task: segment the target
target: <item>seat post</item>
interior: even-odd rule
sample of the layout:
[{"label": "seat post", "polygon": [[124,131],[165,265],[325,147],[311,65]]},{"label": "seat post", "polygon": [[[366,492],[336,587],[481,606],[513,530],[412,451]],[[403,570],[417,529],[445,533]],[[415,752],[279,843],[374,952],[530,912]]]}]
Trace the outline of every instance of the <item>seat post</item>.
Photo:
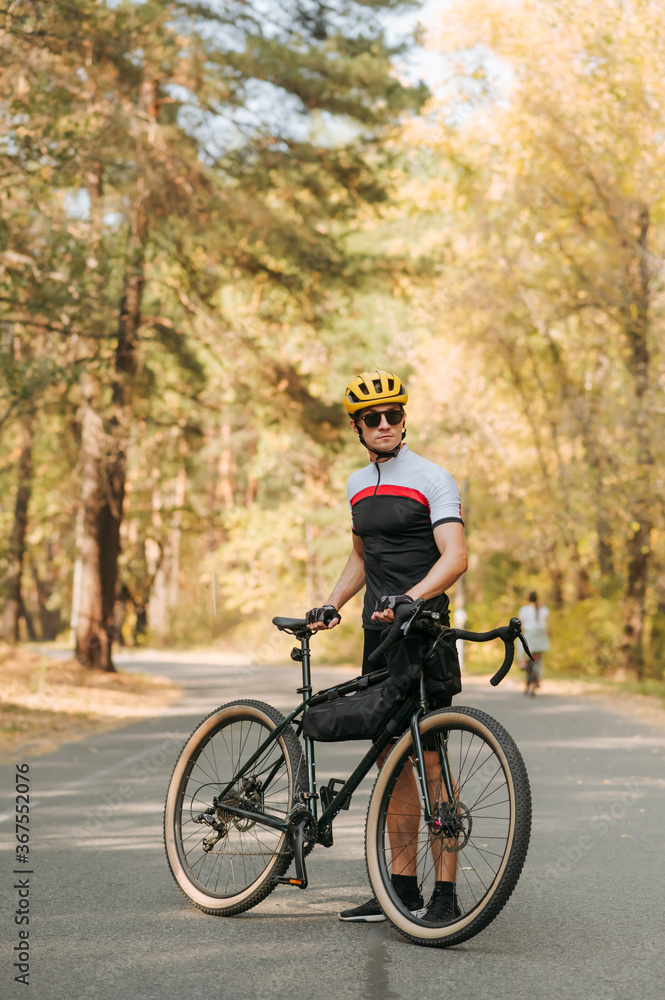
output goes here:
[{"label": "seat post", "polygon": [[312,693],[311,676],[310,645],[310,633],[308,628],[306,633],[300,633],[301,647],[300,658],[302,666],[302,688],[298,689],[299,693],[303,693],[303,700],[308,701]]},{"label": "seat post", "polygon": [[[308,737],[304,737],[304,748],[308,779],[308,791],[306,799],[309,810],[316,821],[317,817],[316,784],[315,756],[313,743]],[[310,632],[308,628],[305,632],[301,632],[299,636],[301,644],[300,655],[302,666],[302,687],[297,690],[303,697],[303,701],[308,702],[312,694],[310,652]]]}]

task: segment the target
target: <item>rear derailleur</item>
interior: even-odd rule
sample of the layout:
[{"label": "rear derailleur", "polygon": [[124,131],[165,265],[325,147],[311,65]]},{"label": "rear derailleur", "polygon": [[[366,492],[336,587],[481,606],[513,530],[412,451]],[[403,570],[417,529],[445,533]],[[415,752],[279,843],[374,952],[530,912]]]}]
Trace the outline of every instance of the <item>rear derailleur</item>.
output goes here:
[{"label": "rear derailleur", "polygon": [[254,826],[254,822],[251,818],[237,816],[224,809],[225,805],[252,811],[259,811],[262,805],[260,780],[255,777],[243,778],[241,791],[230,791],[223,799],[214,795],[212,806],[194,818],[195,823],[206,824],[212,828],[210,833],[203,839],[202,846],[204,852],[209,853],[217,842],[228,833],[229,827],[233,826],[241,832],[245,832]]}]

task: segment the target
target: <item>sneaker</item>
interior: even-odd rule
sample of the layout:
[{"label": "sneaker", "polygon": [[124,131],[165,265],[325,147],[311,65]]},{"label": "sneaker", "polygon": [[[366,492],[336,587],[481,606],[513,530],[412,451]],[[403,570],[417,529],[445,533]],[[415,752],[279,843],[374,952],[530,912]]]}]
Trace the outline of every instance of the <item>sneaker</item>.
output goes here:
[{"label": "sneaker", "polygon": [[339,912],[338,916],[340,920],[346,921],[371,922],[385,921],[385,917],[375,897],[372,897],[370,900],[356,907]]},{"label": "sneaker", "polygon": [[[338,914],[339,919],[345,921],[368,922],[375,922],[384,921],[386,918],[376,898],[372,897],[371,899],[357,907],[343,911]],[[417,894],[402,900],[405,906],[416,916],[421,917],[425,912],[423,897],[418,891]]]},{"label": "sneaker", "polygon": [[451,903],[449,895],[445,894],[439,889],[435,888],[427,911],[422,918],[425,922],[440,923],[449,922],[461,916],[461,911],[458,904],[456,893]]}]

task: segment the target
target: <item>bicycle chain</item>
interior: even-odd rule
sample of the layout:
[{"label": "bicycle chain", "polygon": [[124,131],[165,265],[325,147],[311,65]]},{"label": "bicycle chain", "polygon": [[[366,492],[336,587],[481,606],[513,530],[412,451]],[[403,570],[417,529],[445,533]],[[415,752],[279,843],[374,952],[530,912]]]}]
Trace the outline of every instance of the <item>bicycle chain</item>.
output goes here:
[{"label": "bicycle chain", "polygon": [[263,852],[255,852],[239,851],[235,852],[225,851],[210,851],[207,855],[239,856],[246,857],[250,856],[273,857],[291,857],[290,852],[273,852],[269,851]]}]

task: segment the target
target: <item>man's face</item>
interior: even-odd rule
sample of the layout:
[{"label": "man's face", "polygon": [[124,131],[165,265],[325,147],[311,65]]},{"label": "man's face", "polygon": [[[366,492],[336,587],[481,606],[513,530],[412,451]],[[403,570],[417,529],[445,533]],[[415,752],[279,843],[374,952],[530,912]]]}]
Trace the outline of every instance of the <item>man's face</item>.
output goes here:
[{"label": "man's face", "polygon": [[[395,450],[400,444],[406,418],[406,414],[400,405],[387,403],[365,408],[361,411],[358,420],[359,426],[366,444],[370,450],[382,452]],[[389,424],[385,416],[381,416],[380,424],[376,427],[369,427],[363,418],[371,413],[382,414],[397,410],[402,410],[402,418],[396,425]],[[350,423],[353,429],[358,432],[355,420],[351,418]]]}]

